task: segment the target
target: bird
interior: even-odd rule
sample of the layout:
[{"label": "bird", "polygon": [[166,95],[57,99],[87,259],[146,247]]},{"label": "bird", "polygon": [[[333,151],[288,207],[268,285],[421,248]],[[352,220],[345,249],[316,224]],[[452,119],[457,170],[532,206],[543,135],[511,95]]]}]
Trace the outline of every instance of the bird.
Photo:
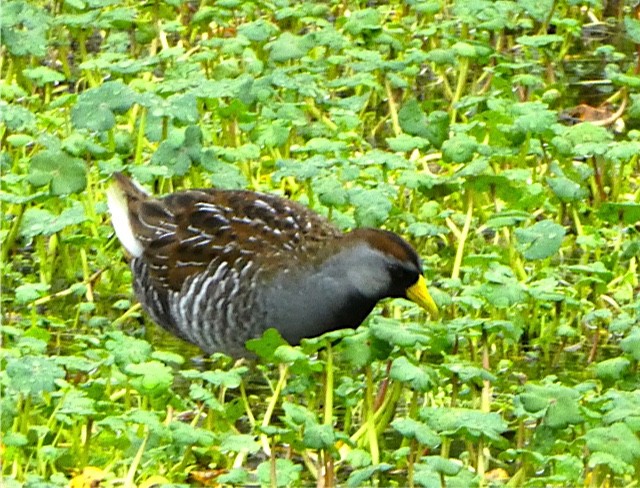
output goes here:
[{"label": "bird", "polygon": [[116,171],[107,192],[107,202],[116,236],[130,257],[135,295],[153,321],[176,336],[197,346],[207,354],[222,352],[234,357],[250,356],[245,346],[247,340],[260,337],[268,328],[275,328],[290,345],[298,345],[302,339],[315,337],[334,330],[358,327],[383,298],[408,298],[436,317],[438,309],[428,290],[419,255],[409,243],[393,232],[372,228],[358,228],[343,233],[326,218],[299,203],[276,195],[245,190],[207,189],[189,189],[158,197],[152,196],[133,180]]}]

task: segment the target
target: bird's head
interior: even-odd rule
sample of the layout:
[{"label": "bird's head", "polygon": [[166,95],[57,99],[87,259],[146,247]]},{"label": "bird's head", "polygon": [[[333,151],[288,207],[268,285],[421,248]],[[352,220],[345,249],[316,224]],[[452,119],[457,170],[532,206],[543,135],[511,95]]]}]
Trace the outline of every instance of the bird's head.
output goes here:
[{"label": "bird's head", "polygon": [[359,265],[348,267],[346,272],[348,281],[363,295],[372,299],[379,300],[383,298],[407,298],[424,308],[433,316],[437,316],[438,310],[436,305],[428,291],[422,271],[422,266],[420,258],[412,246],[399,236],[391,232],[377,229],[364,228],[353,231],[345,236],[349,243],[348,249],[352,259],[356,261]]}]

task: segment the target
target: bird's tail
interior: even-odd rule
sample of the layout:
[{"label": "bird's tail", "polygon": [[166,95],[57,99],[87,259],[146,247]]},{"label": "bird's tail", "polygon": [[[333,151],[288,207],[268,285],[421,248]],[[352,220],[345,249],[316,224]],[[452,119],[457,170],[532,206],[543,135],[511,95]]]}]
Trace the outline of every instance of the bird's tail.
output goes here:
[{"label": "bird's tail", "polygon": [[117,172],[113,174],[114,181],[107,190],[107,201],[112,220],[112,224],[118,238],[127,251],[134,257],[140,257],[144,251],[144,247],[141,241],[135,235],[132,219],[137,218],[131,210],[132,205],[136,207],[139,202],[148,198],[148,194],[133,181],[121,173]]}]

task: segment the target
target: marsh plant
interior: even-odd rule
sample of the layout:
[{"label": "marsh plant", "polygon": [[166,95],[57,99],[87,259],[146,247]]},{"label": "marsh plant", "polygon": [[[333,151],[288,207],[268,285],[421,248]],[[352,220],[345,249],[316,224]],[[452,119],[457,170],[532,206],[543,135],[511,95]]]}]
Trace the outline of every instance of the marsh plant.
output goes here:
[{"label": "marsh plant", "polygon": [[[8,487],[205,485],[322,486],[633,486],[640,477],[640,418],[638,301],[640,104],[637,53],[640,25],[630,3],[586,0],[278,1],[225,0],[219,1],[5,0],[1,8],[0,114],[2,330],[1,371],[2,485]],[[432,320],[408,301],[387,301],[357,330],[339,331],[292,348],[271,332],[250,344],[258,359],[240,364],[221,354],[210,358],[157,329],[141,311],[132,294],[130,269],[107,216],[105,194],[112,172],[125,171],[156,194],[197,187],[244,188],[287,196],[330,218],[342,230],[364,225],[389,229],[410,240],[422,257],[430,289],[442,315]]]}]

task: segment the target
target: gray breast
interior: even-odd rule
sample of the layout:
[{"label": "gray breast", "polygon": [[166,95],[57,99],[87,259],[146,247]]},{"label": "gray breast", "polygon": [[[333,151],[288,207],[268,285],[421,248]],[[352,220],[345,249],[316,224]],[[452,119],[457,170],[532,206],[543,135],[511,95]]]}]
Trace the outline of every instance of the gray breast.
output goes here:
[{"label": "gray breast", "polygon": [[318,336],[336,328],[340,321],[339,312],[349,306],[349,293],[340,282],[336,281],[333,277],[315,274],[299,274],[295,276],[280,276],[273,281],[271,287],[266,291],[267,327],[275,327],[289,343],[296,345],[304,338]]},{"label": "gray breast", "polygon": [[380,253],[373,251],[366,245],[348,247],[320,262],[305,268],[295,268],[284,270],[276,276],[265,291],[265,308],[268,312],[268,326],[276,328],[286,340],[292,344],[298,344],[302,338],[319,336],[327,332],[343,328],[355,328],[362,322],[385,293],[388,286],[388,274],[385,267],[385,259]]}]

